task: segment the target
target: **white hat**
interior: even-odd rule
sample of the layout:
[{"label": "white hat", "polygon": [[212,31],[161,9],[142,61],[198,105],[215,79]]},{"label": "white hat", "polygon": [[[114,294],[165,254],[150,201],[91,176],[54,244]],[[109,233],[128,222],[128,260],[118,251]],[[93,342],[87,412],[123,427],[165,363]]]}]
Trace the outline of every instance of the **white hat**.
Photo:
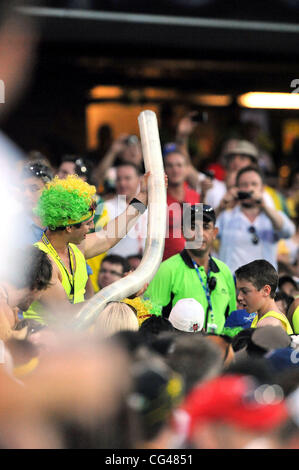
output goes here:
[{"label": "white hat", "polygon": [[205,314],[204,310],[202,306],[198,301],[193,298],[183,298],[178,301],[172,309],[169,316],[169,320],[175,329],[180,330],[180,331],[196,333],[202,330],[203,326],[204,326]]}]

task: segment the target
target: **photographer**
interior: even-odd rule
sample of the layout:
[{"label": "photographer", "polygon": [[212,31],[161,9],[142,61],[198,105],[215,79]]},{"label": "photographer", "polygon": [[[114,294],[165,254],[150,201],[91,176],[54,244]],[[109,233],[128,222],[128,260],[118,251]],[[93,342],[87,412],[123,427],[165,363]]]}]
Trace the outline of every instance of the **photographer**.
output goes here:
[{"label": "photographer", "polygon": [[284,213],[273,208],[266,202],[264,194],[263,178],[261,172],[255,167],[249,166],[242,169],[237,173],[236,182],[236,187],[231,189],[226,195],[223,202],[227,208],[220,214],[217,220],[220,241],[219,258],[229,266],[232,272],[242,265],[246,264],[256,259],[265,259],[276,267],[277,265],[277,243],[282,238],[290,238],[294,233],[295,229],[294,225],[291,221]]}]

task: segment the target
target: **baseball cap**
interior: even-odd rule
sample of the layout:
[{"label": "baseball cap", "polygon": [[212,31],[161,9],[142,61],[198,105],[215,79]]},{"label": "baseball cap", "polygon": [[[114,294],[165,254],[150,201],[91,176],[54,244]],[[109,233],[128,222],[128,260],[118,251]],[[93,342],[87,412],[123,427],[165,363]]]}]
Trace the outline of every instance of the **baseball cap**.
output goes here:
[{"label": "baseball cap", "polygon": [[198,203],[193,205],[184,204],[183,220],[188,220],[187,215],[191,214],[191,220],[193,223],[195,219],[202,217],[204,221],[212,221],[215,225],[216,221],[216,215],[214,210],[213,207],[207,204]]},{"label": "baseball cap", "polygon": [[192,298],[185,298],[179,300],[172,309],[169,316],[169,320],[175,329],[185,332],[196,333],[201,331],[204,325],[205,315],[204,309],[200,303],[196,300]]},{"label": "baseball cap", "polygon": [[173,142],[169,142],[164,145],[163,148],[162,155],[163,153],[163,158],[170,153],[177,153],[175,152],[181,153],[177,144]]},{"label": "baseball cap", "polygon": [[234,155],[244,155],[249,157],[255,162],[257,162],[258,158],[258,150],[255,145],[250,142],[246,140],[234,140],[227,147],[225,150],[224,157],[228,158]]},{"label": "baseball cap", "polygon": [[193,388],[180,409],[185,412],[188,418],[188,424],[185,428],[185,432],[187,436],[192,437],[196,425],[212,422],[220,421],[236,425],[243,429],[261,431],[266,431],[275,428],[285,421],[289,415],[281,387],[277,385],[258,384],[252,377],[244,375],[223,375],[199,385]]},{"label": "baseball cap", "polygon": [[271,365],[275,372],[281,372],[287,369],[292,368],[298,368],[299,364],[299,349],[295,349],[289,345],[288,347],[280,348],[270,351],[265,357]]}]

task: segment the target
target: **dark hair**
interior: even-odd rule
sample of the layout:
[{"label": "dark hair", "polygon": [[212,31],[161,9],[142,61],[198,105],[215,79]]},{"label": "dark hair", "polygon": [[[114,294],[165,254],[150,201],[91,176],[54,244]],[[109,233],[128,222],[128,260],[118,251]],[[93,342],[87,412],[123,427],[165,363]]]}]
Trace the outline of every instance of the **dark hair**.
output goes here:
[{"label": "dark hair", "polygon": [[[48,227],[48,229],[52,232],[56,232],[63,231],[69,226],[61,226],[53,228]],[[81,223],[73,224],[71,226],[76,228],[79,229],[81,227],[82,223],[83,222],[79,222]]]},{"label": "dark hair", "polygon": [[118,169],[121,167],[126,167],[124,166],[131,167],[134,169],[135,169],[137,175],[140,176],[141,176],[141,171],[139,166],[132,162],[128,161],[120,161],[116,166],[117,170]]},{"label": "dark hair", "polygon": [[239,181],[242,175],[248,172],[254,172],[260,176],[262,183],[264,182],[264,176],[262,172],[258,167],[251,165],[240,169],[237,174],[236,179],[236,186],[240,185],[239,184]]},{"label": "dark hair", "polygon": [[[279,261],[278,262],[278,272],[280,276],[281,272],[284,272],[291,276],[292,276],[292,271],[289,265],[283,262]],[[281,276],[282,278],[282,275]]]},{"label": "dark hair", "polygon": [[229,375],[233,374],[240,375],[249,376],[256,380],[260,384],[272,384],[276,382],[273,376],[273,371],[268,361],[264,357],[260,356],[259,357],[255,356],[254,359],[251,357],[244,357],[236,359],[236,361],[232,363],[223,371],[224,375],[228,374]]},{"label": "dark hair", "polygon": [[143,255],[139,253],[135,253],[137,254],[133,254],[128,256],[127,257],[126,259],[128,260],[132,258],[136,258],[140,260],[142,259]]},{"label": "dark hair", "polygon": [[126,258],[123,257],[118,255],[113,254],[109,254],[111,255],[107,255],[102,261],[102,265],[104,262],[108,262],[112,264],[119,264],[121,265],[123,269],[123,273],[130,271],[130,266]]},{"label": "dark hair", "polygon": [[90,183],[93,169],[93,165],[92,162],[85,157],[80,155],[72,154],[66,154],[62,156],[59,168],[63,163],[68,162],[75,164],[74,173],[80,177],[85,177],[88,183]]},{"label": "dark hair", "polygon": [[262,289],[265,285],[269,285],[271,288],[270,298],[274,298],[278,283],[278,274],[274,267],[266,260],[260,259],[247,264],[242,266],[235,271],[236,278],[239,279],[245,280],[252,283],[256,288],[258,290]]},{"label": "dark hair", "polygon": [[285,283],[289,283],[292,284],[295,289],[299,288],[298,287],[296,281],[290,276],[284,275],[280,277],[279,276],[278,285],[279,289],[282,289],[282,287]]},{"label": "dark hair", "polygon": [[186,164],[187,162],[187,161],[186,157],[178,147],[174,147],[174,148],[168,151],[165,151],[165,153],[163,153],[163,157],[164,167],[166,163],[166,159],[170,156],[169,155],[175,154],[179,154],[184,160]]},{"label": "dark hair", "polygon": [[188,336],[182,335],[175,336],[170,352],[168,354],[166,361],[169,366],[175,371],[181,374],[185,383],[186,393],[188,393],[194,385],[206,379],[212,371],[217,375],[222,369],[223,363],[222,354],[220,348],[206,337],[195,334],[187,335]]},{"label": "dark hair", "polygon": [[52,276],[52,265],[46,253],[34,246],[29,246],[25,248],[17,250],[10,259],[10,265],[4,280],[10,283],[19,289],[25,288],[41,290],[45,289],[49,286]]},{"label": "dark hair", "polygon": [[161,316],[152,315],[152,316],[144,321],[141,325],[139,330],[139,334],[143,336],[145,340],[145,341],[149,341],[153,339],[153,337],[158,335],[163,332],[168,332],[175,331],[170,321],[165,318]]},{"label": "dark hair", "polygon": [[75,161],[80,157],[77,155],[70,154],[66,154],[62,156],[60,163],[60,165],[65,162],[71,162],[75,164]]},{"label": "dark hair", "polygon": [[294,300],[294,297],[290,296],[284,292],[282,291],[277,291],[274,298],[275,301],[281,301],[285,302],[286,308],[284,313],[286,314],[290,306]]}]

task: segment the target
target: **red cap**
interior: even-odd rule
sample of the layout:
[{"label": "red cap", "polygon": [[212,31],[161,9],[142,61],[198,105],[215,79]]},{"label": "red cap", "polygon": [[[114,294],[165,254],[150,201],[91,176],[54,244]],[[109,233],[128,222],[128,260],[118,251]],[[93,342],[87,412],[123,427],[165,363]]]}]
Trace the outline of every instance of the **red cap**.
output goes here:
[{"label": "red cap", "polygon": [[234,424],[244,429],[253,430],[266,431],[274,428],[287,419],[288,414],[286,405],[281,396],[279,398],[275,394],[276,386],[266,385],[257,387],[255,383],[250,377],[234,375],[223,375],[194,388],[187,397],[181,409],[189,416],[188,437],[192,436],[195,425],[207,422],[218,421]]}]

